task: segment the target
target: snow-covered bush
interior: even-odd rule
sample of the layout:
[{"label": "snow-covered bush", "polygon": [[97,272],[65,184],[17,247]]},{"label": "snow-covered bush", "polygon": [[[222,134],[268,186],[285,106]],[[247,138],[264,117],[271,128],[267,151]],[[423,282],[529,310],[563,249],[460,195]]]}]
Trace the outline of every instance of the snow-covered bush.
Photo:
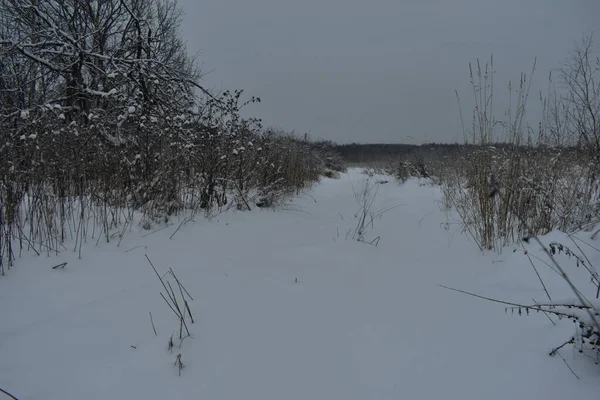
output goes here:
[{"label": "snow-covered bush", "polygon": [[[457,158],[447,159],[444,174],[440,176],[446,204],[451,204],[460,217],[466,229],[482,249],[499,251],[502,247],[531,235],[545,234],[553,230],[573,231],[600,220],[600,208],[596,200],[600,187],[600,83],[600,69],[594,67],[591,57],[591,40],[584,40],[565,64],[561,74],[567,92],[560,94],[552,92],[543,102],[544,110],[536,139],[532,135],[532,129],[527,129],[524,120],[531,76],[523,74],[515,91],[509,86],[509,93],[516,98],[516,108],[506,112],[501,120],[493,115],[493,67],[491,63],[471,69],[470,78],[474,93],[473,127],[472,132],[473,144],[465,149]],[[500,127],[503,131],[501,136],[497,131]]]},{"label": "snow-covered bush", "polygon": [[402,183],[406,182],[409,178],[431,178],[430,174],[428,173],[428,169],[423,158],[419,156],[415,156],[408,160],[399,160],[393,172],[397,180]]},{"label": "snow-covered bush", "polygon": [[[596,267],[600,258],[589,257],[577,243],[576,239],[598,252],[597,246],[576,237],[575,233],[590,231],[600,223],[600,208],[596,200],[599,192],[600,160],[600,60],[595,66],[591,56],[591,39],[585,39],[565,63],[561,72],[565,93],[551,92],[543,102],[544,109],[537,138],[532,138],[532,130],[524,127],[524,118],[531,76],[522,75],[516,94],[516,110],[507,110],[505,120],[496,120],[492,114],[494,69],[491,63],[482,68],[479,62],[470,75],[475,101],[473,116],[473,146],[467,148],[459,157],[447,161],[446,174],[441,178],[445,204],[452,206],[461,219],[466,231],[474,238],[482,250],[500,250],[510,244],[525,241],[543,250],[549,261],[533,256],[524,245],[523,249],[538,277],[547,300],[528,305],[461,292],[505,305],[506,311],[522,315],[534,312],[543,313],[555,324],[555,317],[575,322],[576,334],[550,352],[551,356],[557,355],[562,347],[572,343],[579,352],[600,363],[600,279]],[[573,298],[556,302],[534,263],[539,260],[563,279],[573,294]],[[578,268],[585,269],[594,289],[590,296],[563,266],[562,254],[568,256]],[[565,232],[564,236],[573,242],[577,251],[559,242],[544,243],[537,237],[553,231]],[[504,128],[505,143],[498,144],[496,127]],[[594,240],[595,232],[589,239]]]},{"label": "snow-covered bush", "polygon": [[83,241],[93,238],[109,241],[116,236],[111,233],[117,227],[130,225],[134,211],[141,211],[148,226],[152,220],[164,222],[183,209],[206,212],[234,204],[241,209],[252,208],[255,196],[269,197],[271,201],[301,189],[318,179],[330,156],[317,147],[287,135],[263,130],[259,119],[242,117],[241,108],[261,100],[257,98],[242,100],[242,90],[213,95],[200,85],[200,73],[193,59],[189,58],[178,30],[181,14],[175,3],[167,0],[108,0],[81,7],[80,1],[69,0],[58,2],[0,2],[0,207],[0,274],[21,251],[30,249],[40,252],[58,251],[66,240],[74,240],[79,251]]},{"label": "snow-covered bush", "polygon": [[600,208],[592,200],[600,187],[593,177],[599,172],[591,157],[572,148],[556,149],[536,147],[495,145],[469,149],[461,156],[446,163],[445,176],[441,179],[445,203],[451,205],[460,216],[466,227],[482,249],[494,249],[499,251],[502,247],[519,241],[522,237],[547,233],[555,229],[572,232],[596,221],[600,216]]}]

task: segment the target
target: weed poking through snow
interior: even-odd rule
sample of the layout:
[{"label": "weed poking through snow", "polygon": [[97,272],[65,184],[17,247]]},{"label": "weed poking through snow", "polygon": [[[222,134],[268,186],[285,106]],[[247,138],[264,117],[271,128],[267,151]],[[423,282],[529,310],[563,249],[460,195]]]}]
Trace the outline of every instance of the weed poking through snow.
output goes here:
[{"label": "weed poking through snow", "polygon": [[[534,301],[533,305],[520,304],[491,298],[460,290],[440,285],[440,287],[489,301],[505,305],[505,313],[511,312],[511,315],[516,313],[520,316],[524,314],[529,315],[530,311],[542,312],[556,325],[550,316],[556,316],[559,320],[566,319],[574,322],[576,327],[576,334],[565,342],[550,351],[549,356],[558,355],[567,365],[570,371],[577,376],[558,351],[568,344],[573,344],[578,352],[592,359],[596,364],[600,364],[600,300],[600,283],[598,279],[598,274],[583,251],[579,248],[581,255],[577,254],[566,246],[562,244],[553,242],[547,247],[543,245],[539,238],[534,236],[523,240],[528,243],[532,240],[536,241],[550,260],[550,263],[543,263],[562,277],[576,296],[576,300],[564,301],[552,301],[545,284],[538,273],[538,277],[550,301],[543,303]],[[588,299],[572,281],[560,263],[556,260],[556,256],[563,253],[570,258],[574,258],[577,267],[583,266],[590,275],[595,290],[595,300]],[[529,258],[529,254],[525,249],[525,253]]]},{"label": "weed poking through snow", "polygon": [[182,361],[182,356],[180,352],[176,357],[176,359],[174,365],[177,366],[178,370],[178,375],[181,376],[181,372],[184,367],[185,367]]},{"label": "weed poking through snow", "polygon": [[375,220],[380,218],[386,213],[401,205],[397,205],[388,207],[378,210],[374,210],[374,205],[379,189],[380,184],[388,182],[385,180],[373,180],[373,176],[369,176],[363,180],[358,188],[353,183],[352,186],[354,196],[359,208],[354,216],[357,221],[355,228],[347,233],[346,238],[350,237],[354,240],[373,245],[377,247],[380,241],[381,237],[377,236],[370,240],[366,238],[374,231],[374,224]]},{"label": "weed poking through snow", "polygon": [[[178,329],[180,342],[178,347],[181,348],[184,339],[192,336],[188,326],[187,319],[193,324],[194,320],[188,300],[192,301],[193,297],[189,293],[175,274],[171,267],[165,274],[161,276],[147,254],[146,258],[159,280],[166,294],[160,292],[161,296],[171,310],[177,317],[179,322]],[[181,376],[181,370],[185,367],[181,360],[181,354],[178,354],[174,365],[178,365],[178,372]],[[168,342],[168,349],[171,354],[174,347],[175,347],[173,337],[175,333],[172,333]],[[151,313],[150,314],[150,319],[154,334],[158,336]],[[172,285],[169,281],[164,278],[170,276],[176,282]],[[174,284],[178,289],[177,293],[173,288]]]}]

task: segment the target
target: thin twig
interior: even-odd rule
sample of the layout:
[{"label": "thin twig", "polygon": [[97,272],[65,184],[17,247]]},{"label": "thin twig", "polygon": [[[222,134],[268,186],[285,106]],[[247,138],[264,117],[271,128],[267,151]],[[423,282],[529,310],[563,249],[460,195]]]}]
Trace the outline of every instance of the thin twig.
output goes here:
[{"label": "thin twig", "polygon": [[[543,311],[545,316],[549,319],[554,326],[556,326],[557,325],[545,311]],[[535,304],[539,306],[539,305],[536,301],[536,300],[532,298],[532,300],[534,303]]]},{"label": "thin twig", "polygon": [[147,246],[143,245],[140,245],[136,246],[132,248],[125,251],[125,253],[131,252],[132,251],[138,248],[142,248],[142,247],[146,249],[147,249]]},{"label": "thin twig", "polygon": [[151,312],[149,312],[151,324],[154,332],[155,336],[157,336],[157,332],[154,324],[153,319]]},{"label": "thin twig", "polygon": [[181,317],[177,311],[175,309],[165,297],[161,291],[160,294],[163,299],[164,299],[167,304],[172,310],[176,315],[178,318],[182,318]]},{"label": "thin twig", "polygon": [[530,306],[516,303],[508,302],[475,294],[473,293],[457,289],[438,284],[437,286],[453,291],[465,294],[471,296],[483,299],[489,301],[497,303],[511,306],[530,310],[546,312],[556,315],[563,316],[569,318],[578,318],[577,316],[562,312],[554,310],[545,310],[540,307],[542,306]]},{"label": "thin twig", "polygon": [[571,372],[577,379],[581,379],[579,377],[570,366],[566,360],[560,353],[559,351],[556,351],[555,355],[556,354],[560,357]]},{"label": "thin twig", "polygon": [[169,238],[169,239],[173,239],[173,238],[176,234],[181,228],[184,225],[188,222],[192,220],[192,218],[190,217],[186,217],[179,225],[177,228]]},{"label": "thin twig", "polygon": [[[193,302],[194,299],[192,297],[183,285],[176,276],[172,268],[170,268],[170,272],[173,277],[176,281],[177,283],[180,287],[180,289],[184,289],[183,290]],[[183,293],[182,296],[183,298]]]},{"label": "thin twig", "polygon": [[0,388],[0,393],[2,393],[6,395],[12,399],[14,400],[18,400],[18,399],[8,392]]},{"label": "thin twig", "polygon": [[187,311],[190,318],[192,324],[194,324],[194,320],[189,306],[188,302],[184,300],[185,307]]},{"label": "thin twig", "polygon": [[525,248],[522,242],[521,244],[527,257],[537,276],[542,286],[544,291],[548,297],[549,301],[553,301],[547,289],[545,284],[540,275],[528,252]]},{"label": "thin twig", "polygon": [[570,344],[574,343],[575,339],[574,336],[567,341],[561,345],[553,349],[549,354],[551,356],[553,356],[555,354],[562,348],[568,344]]},{"label": "thin twig", "polygon": [[[568,276],[559,264],[550,253],[537,236],[533,236],[533,240],[534,238],[542,248],[547,255],[551,260],[555,267],[560,271],[562,276],[569,285],[572,290],[575,294],[583,306],[591,303],[586,299],[585,300],[583,296],[580,292],[574,285]],[[588,308],[587,311],[591,319],[596,326],[597,329],[600,330],[600,323],[590,308]]]},{"label": "thin twig", "polygon": [[166,225],[153,231],[143,235],[140,237],[144,238],[148,236],[164,229],[170,226],[171,225]]}]

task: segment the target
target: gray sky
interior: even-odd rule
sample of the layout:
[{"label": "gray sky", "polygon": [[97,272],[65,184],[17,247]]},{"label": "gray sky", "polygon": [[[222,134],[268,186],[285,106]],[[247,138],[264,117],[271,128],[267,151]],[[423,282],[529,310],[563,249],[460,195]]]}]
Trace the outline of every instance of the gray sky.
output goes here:
[{"label": "gray sky", "polygon": [[339,142],[395,142],[410,143],[462,141],[462,131],[454,90],[458,89],[466,124],[471,121],[472,93],[469,88],[468,63],[479,58],[486,61],[493,52],[496,75],[497,109],[506,104],[508,79],[518,80],[520,73],[530,71],[534,57],[538,56],[538,65],[528,109],[529,119],[535,122],[539,112],[538,90],[547,87],[548,71],[559,67],[573,45],[584,34],[594,32],[600,49],[600,0],[235,0],[178,0],[185,13],[182,29],[190,52],[199,52],[203,66],[205,86],[214,90],[244,89],[246,94],[261,97],[262,103],[250,106],[249,113],[263,119],[264,124]]}]

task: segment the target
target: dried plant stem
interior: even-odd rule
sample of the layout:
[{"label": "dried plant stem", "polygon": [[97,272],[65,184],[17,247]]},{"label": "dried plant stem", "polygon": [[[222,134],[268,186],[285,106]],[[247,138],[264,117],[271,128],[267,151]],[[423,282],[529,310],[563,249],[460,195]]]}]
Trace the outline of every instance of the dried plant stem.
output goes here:
[{"label": "dried plant stem", "polygon": [[149,313],[151,325],[153,329],[155,336],[157,336],[157,332],[153,321],[152,313],[150,311]]}]

